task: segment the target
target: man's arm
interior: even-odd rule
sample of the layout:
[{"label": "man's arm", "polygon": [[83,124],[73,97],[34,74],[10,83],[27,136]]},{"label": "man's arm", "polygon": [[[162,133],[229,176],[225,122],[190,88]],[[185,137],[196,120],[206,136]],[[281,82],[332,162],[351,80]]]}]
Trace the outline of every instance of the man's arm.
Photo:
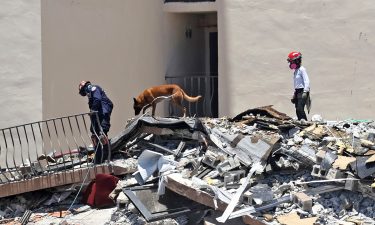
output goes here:
[{"label": "man's arm", "polygon": [[310,90],[310,82],[306,71],[305,69],[301,71],[302,73],[302,75],[304,83],[304,92],[309,92]]},{"label": "man's arm", "polygon": [[92,92],[92,104],[90,110],[93,111],[99,111],[101,107],[102,96],[101,96],[100,92],[97,88],[93,91]]}]

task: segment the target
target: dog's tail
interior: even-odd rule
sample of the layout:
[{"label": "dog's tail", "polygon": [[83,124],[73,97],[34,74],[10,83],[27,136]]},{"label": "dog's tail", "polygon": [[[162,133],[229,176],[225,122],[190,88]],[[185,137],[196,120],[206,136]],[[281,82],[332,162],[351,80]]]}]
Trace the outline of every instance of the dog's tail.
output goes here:
[{"label": "dog's tail", "polygon": [[183,90],[182,88],[181,91],[183,95],[183,97],[186,101],[191,102],[196,102],[201,98],[203,97],[201,95],[195,96],[197,97],[192,97],[186,94]]}]

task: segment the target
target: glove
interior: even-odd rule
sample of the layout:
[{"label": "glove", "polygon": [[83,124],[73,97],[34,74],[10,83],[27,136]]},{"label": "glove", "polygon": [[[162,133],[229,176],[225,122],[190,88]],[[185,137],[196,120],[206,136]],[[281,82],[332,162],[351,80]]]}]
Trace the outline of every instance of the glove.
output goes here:
[{"label": "glove", "polygon": [[105,134],[101,134],[99,137],[100,142],[104,145],[107,145],[109,142],[108,138]]},{"label": "glove", "polygon": [[291,103],[294,104],[296,103],[296,95],[294,94],[291,99]]}]

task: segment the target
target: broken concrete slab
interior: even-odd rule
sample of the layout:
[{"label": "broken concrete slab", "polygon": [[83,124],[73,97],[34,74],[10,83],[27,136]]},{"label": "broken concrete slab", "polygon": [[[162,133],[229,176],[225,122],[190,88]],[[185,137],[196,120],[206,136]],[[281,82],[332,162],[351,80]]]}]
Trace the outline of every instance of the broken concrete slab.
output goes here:
[{"label": "broken concrete slab", "polygon": [[[158,131],[160,130],[155,131],[156,134],[164,133],[168,135],[170,130],[185,130],[192,135],[195,131],[203,133],[207,133],[205,129],[202,125],[200,120],[196,118],[187,118],[189,117],[179,119],[169,118],[159,118],[157,119],[151,116],[144,115],[144,116],[139,117],[129,123],[125,130],[115,137],[110,140],[110,143],[112,151],[117,151],[124,147],[128,142],[134,139],[141,133],[142,133],[142,129],[149,129],[145,131],[151,132],[155,129],[170,129],[168,130],[164,130]],[[150,128],[143,128],[145,127],[152,127]],[[176,131],[173,132],[177,133]]]},{"label": "broken concrete slab", "polygon": [[333,168],[343,170],[347,170],[348,167],[351,163],[356,161],[356,158],[354,157],[350,157],[338,155],[338,157],[334,162],[332,166]]},{"label": "broken concrete slab", "polygon": [[369,156],[364,156],[362,157],[357,157],[355,162],[352,162],[350,165],[352,170],[355,171],[358,176],[362,179],[375,174],[375,163],[366,163],[366,161],[371,157]]},{"label": "broken concrete slab", "polygon": [[[268,158],[273,146],[262,140],[255,137],[246,136],[242,136],[240,140],[233,142],[239,135],[233,135],[222,133],[219,129],[215,128],[211,130],[212,134],[211,133],[210,138],[221,150],[230,155],[234,155],[246,166],[250,166],[252,163],[262,161]],[[236,143],[235,147],[231,147]]]},{"label": "broken concrete slab", "polygon": [[36,177],[26,180],[4,184],[0,184],[0,197],[3,197],[38,190],[54,187],[66,185],[66,184],[79,183],[83,181],[86,174],[88,173],[88,179],[94,179],[97,172],[108,174],[112,172],[109,165],[101,165],[91,168],[84,168],[50,174],[43,176]]},{"label": "broken concrete slab", "polygon": [[[216,205],[214,199],[213,195],[212,197],[209,193],[199,190],[193,187],[193,183],[192,181],[188,179],[184,179],[181,175],[181,174],[176,173],[167,176],[167,180],[166,187],[171,190],[177,193],[202,204],[208,206],[215,209],[215,205],[217,210],[223,211],[227,208],[227,204],[219,200],[218,199],[217,203]],[[253,218],[249,216],[244,216],[246,221],[252,221],[252,224],[257,225],[264,225],[266,224]]]}]

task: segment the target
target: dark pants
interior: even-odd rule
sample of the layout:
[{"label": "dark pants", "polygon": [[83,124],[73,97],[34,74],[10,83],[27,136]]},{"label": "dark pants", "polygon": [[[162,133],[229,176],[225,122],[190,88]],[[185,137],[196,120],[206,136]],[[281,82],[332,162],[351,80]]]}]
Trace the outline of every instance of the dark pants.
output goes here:
[{"label": "dark pants", "polygon": [[98,145],[94,147],[97,148],[95,156],[95,164],[100,164],[104,162],[106,161],[104,160],[110,160],[108,159],[109,153],[109,149],[108,151],[109,146],[108,145],[110,144],[106,144],[104,145],[98,144]]},{"label": "dark pants", "polygon": [[302,120],[303,119],[307,121],[307,117],[305,112],[304,110],[309,93],[308,91],[304,96],[303,89],[296,89],[294,95],[294,102],[296,110],[296,113],[298,120]]},{"label": "dark pants", "polygon": [[[109,130],[111,125],[110,124],[110,114],[105,114],[103,115],[99,115],[98,117],[100,125],[101,126],[103,131],[106,136]],[[97,120],[96,115],[92,115],[91,118],[91,125],[90,129],[91,133],[95,133],[98,135],[100,135],[100,128]]]},{"label": "dark pants", "polygon": [[97,135],[98,136],[102,135],[100,131],[100,127],[101,125],[104,134],[107,136],[109,130],[111,125],[110,124],[110,114],[103,114],[105,115],[101,115],[98,117],[100,125],[99,127],[97,119],[95,115],[91,116],[91,125],[90,130],[93,134],[97,133],[91,138],[94,138],[93,142],[95,143],[95,148],[97,148],[95,158],[95,164],[100,164],[107,160],[109,155],[109,148],[108,143],[103,145],[98,143],[100,142],[96,136]]}]

